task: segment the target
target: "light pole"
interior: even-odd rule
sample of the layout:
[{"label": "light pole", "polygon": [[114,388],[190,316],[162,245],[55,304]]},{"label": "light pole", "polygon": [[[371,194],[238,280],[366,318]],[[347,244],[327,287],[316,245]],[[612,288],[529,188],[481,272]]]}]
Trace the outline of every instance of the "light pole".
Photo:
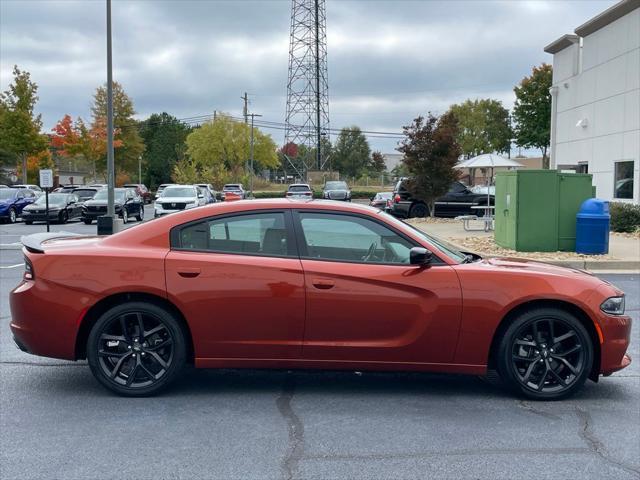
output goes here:
[{"label": "light pole", "polygon": [[251,113],[250,141],[250,198],[253,198],[253,187],[254,165],[254,117],[261,117],[262,115]]},{"label": "light pole", "polygon": [[113,148],[114,139],[113,132],[113,99],[112,76],[112,48],[111,25],[111,0],[106,0],[106,9],[107,61],[107,187],[107,215],[98,220],[98,234],[110,234],[114,232],[115,216],[114,189],[115,185],[114,151]]},{"label": "light pole", "polygon": [[141,168],[142,156],[140,155],[138,159],[139,183],[140,184],[142,184],[141,177]]}]

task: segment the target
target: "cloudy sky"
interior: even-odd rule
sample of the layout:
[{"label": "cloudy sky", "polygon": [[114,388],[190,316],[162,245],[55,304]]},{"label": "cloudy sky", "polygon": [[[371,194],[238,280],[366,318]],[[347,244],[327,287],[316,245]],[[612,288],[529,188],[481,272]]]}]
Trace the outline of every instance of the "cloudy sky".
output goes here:
[{"label": "cloudy sky", "polygon": [[[612,0],[532,1],[326,0],[331,127],[336,128],[355,124],[366,130],[398,132],[418,114],[445,111],[449,105],[470,98],[496,98],[510,108],[513,102],[513,85],[530,72],[532,66],[552,59],[542,48],[616,2]],[[163,110],[181,118],[210,114],[215,110],[241,115],[243,91],[250,92],[250,109],[270,121],[284,122],[291,1],[287,0],[233,1],[194,0],[113,0],[114,79],[121,82],[134,101],[139,119]],[[101,0],[0,0],[0,88],[6,90],[14,63],[29,71],[39,86],[40,99],[37,108],[48,131],[65,113],[88,118],[92,92],[106,79],[105,1]],[[372,147],[391,153],[396,143],[392,140],[371,139]],[[273,130],[274,141],[282,143],[283,132]]]}]

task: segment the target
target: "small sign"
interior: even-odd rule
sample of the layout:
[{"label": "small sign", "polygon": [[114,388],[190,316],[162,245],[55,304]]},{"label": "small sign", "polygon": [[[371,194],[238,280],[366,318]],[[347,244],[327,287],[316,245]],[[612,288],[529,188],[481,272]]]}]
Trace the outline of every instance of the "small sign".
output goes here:
[{"label": "small sign", "polygon": [[50,169],[41,169],[43,170],[39,170],[40,183],[40,187],[45,188],[52,188],[53,186],[53,171]]}]

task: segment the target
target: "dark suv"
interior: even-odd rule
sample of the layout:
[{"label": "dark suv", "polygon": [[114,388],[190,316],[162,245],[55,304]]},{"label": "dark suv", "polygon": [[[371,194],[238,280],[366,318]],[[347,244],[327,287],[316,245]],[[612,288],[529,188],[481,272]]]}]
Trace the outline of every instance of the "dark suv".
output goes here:
[{"label": "dark suv", "polygon": [[[488,201],[490,205],[494,204],[494,195],[487,196],[485,193],[473,193],[467,186],[457,181],[452,183],[447,193],[443,196],[437,199],[435,203],[435,216],[442,217],[453,217],[473,214],[482,215],[483,212],[470,208],[474,206],[486,206]],[[405,178],[397,183],[393,193],[393,199],[389,213],[399,217],[407,218],[416,217],[425,217],[429,215],[429,209],[425,203],[417,199],[413,199],[411,193],[406,189]]]}]

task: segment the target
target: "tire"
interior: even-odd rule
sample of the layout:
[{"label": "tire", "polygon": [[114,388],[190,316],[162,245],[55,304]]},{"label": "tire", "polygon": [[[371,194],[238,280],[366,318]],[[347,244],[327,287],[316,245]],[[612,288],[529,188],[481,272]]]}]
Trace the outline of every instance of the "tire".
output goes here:
[{"label": "tire", "polygon": [[144,205],[141,205],[140,208],[138,216],[137,214],[136,216],[136,220],[142,222],[144,218]]},{"label": "tire", "polygon": [[8,218],[8,223],[12,223],[10,224],[16,223],[17,219],[17,214],[14,208],[10,208]]},{"label": "tire", "polygon": [[141,302],[129,302],[114,307],[100,316],[91,330],[87,343],[87,359],[91,370],[97,381],[109,390],[123,396],[136,397],[153,395],[165,388],[180,375],[186,361],[186,345],[183,330],[174,315],[153,303]]},{"label": "tire", "polygon": [[591,338],[582,323],[573,315],[565,310],[554,308],[533,308],[521,314],[509,325],[500,341],[497,354],[497,364],[499,374],[508,387],[519,395],[536,400],[557,400],[569,397],[581,388],[588,377],[593,364],[594,350]]},{"label": "tire", "polygon": [[128,216],[128,211],[123,206],[122,215],[123,222],[124,224],[128,223],[129,215]]},{"label": "tire", "polygon": [[91,225],[92,223],[92,219],[83,219],[84,224],[87,225]]},{"label": "tire", "polygon": [[414,217],[421,218],[427,217],[429,213],[427,206],[421,203],[417,203],[410,208],[409,217],[410,218]]},{"label": "tire", "polygon": [[60,224],[64,224],[67,223],[68,219],[68,214],[66,211],[62,211],[59,215],[59,222]]},{"label": "tire", "polygon": [[24,221],[25,225],[32,225],[33,223],[33,221],[30,221],[26,220]]}]

